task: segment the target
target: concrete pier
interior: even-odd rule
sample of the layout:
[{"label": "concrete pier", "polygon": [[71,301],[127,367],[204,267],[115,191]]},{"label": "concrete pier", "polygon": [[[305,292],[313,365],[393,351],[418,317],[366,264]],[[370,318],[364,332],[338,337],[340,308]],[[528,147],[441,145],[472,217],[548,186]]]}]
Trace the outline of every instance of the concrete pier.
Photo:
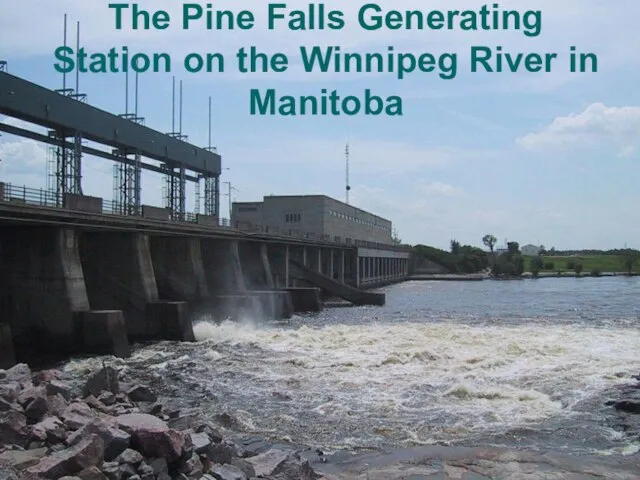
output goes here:
[{"label": "concrete pier", "polygon": [[87,353],[103,355],[111,355],[121,358],[126,358],[130,357],[131,353],[127,337],[127,331],[124,318],[122,311],[116,310],[110,311],[94,311],[86,312],[82,315],[79,340],[81,340],[83,353]]},{"label": "concrete pier", "polygon": [[146,315],[155,330],[155,338],[159,339],[188,342],[195,341],[192,322],[187,302],[156,302],[148,305]]},{"label": "concrete pier", "polygon": [[243,292],[247,290],[240,258],[238,242],[234,240],[228,241],[206,240],[201,240],[201,246],[202,256],[205,274],[211,292],[214,296],[226,293],[232,293]]},{"label": "concrete pier", "polygon": [[321,290],[318,288],[311,287],[313,288],[291,288],[287,289],[291,296],[294,313],[317,312],[322,310]]},{"label": "concrete pier", "polygon": [[15,352],[14,351],[12,334],[10,325],[5,323],[0,323],[0,369],[7,369],[16,364]]},{"label": "concrete pier", "polygon": [[84,234],[81,244],[81,255],[86,285],[91,306],[97,310],[119,309],[123,311],[128,334],[131,338],[144,339],[153,337],[157,333],[146,316],[147,306],[160,300],[151,254],[149,236],[140,234],[118,233],[91,233]]},{"label": "concrete pier", "polygon": [[209,297],[209,291],[203,264],[200,240],[195,238],[165,237],[151,237],[151,252],[158,290],[161,299],[175,301],[198,301]]},{"label": "concrete pier", "polygon": [[75,318],[78,313],[90,311],[90,307],[79,251],[77,231],[66,228],[27,228],[16,227],[3,229],[0,233],[2,277],[2,318],[9,320],[13,334],[15,349],[26,348],[43,354],[75,350]]}]

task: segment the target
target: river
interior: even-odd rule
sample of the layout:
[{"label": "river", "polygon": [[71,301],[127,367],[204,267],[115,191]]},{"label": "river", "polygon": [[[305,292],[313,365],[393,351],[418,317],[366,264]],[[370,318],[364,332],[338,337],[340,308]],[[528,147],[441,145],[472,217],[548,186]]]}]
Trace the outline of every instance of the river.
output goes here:
[{"label": "river", "polygon": [[[318,314],[298,316],[286,321],[265,323],[259,318],[217,323],[204,316],[195,327],[198,344],[163,343],[136,348],[131,359],[118,362],[130,378],[152,384],[183,405],[198,405],[213,414],[229,412],[235,430],[245,435],[320,447],[326,451],[395,448],[428,445],[487,445],[550,449],[569,453],[628,454],[638,451],[638,444],[613,427],[612,408],[604,405],[614,387],[629,382],[629,375],[640,373],[640,278],[602,278],[464,282],[407,282],[382,289],[388,297],[385,307],[329,308]],[[72,360],[65,369],[80,373],[99,364],[100,359]]]}]

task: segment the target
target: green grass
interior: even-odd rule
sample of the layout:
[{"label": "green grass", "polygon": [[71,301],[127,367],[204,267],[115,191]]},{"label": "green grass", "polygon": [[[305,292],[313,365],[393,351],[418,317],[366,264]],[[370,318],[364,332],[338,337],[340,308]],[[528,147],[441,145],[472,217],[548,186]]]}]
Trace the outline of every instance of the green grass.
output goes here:
[{"label": "green grass", "polygon": [[[553,270],[548,270],[544,269],[540,272],[572,272],[575,270],[567,268],[567,262],[581,263],[583,266],[582,274],[588,274],[594,270],[598,270],[603,273],[607,272],[618,273],[627,273],[623,263],[623,257],[615,255],[594,255],[592,256],[571,256],[567,257],[557,256],[543,256],[542,258],[544,263],[553,262],[554,266]],[[532,257],[525,257],[525,270],[531,272],[531,261]],[[634,266],[634,272],[640,272],[640,262],[636,262]]]}]

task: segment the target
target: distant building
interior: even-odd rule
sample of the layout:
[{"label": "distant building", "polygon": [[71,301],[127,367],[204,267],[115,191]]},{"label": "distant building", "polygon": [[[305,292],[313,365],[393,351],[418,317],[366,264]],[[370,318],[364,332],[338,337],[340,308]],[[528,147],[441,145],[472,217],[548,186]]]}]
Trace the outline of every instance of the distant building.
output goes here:
[{"label": "distant building", "polygon": [[523,255],[528,256],[538,256],[540,252],[541,248],[538,246],[533,245],[529,244],[522,247],[521,246],[521,251]]},{"label": "distant building", "polygon": [[303,195],[301,196],[265,196],[262,202],[234,202],[232,206],[232,224],[238,228],[254,226],[267,227],[271,233],[281,232],[291,235],[310,234],[328,241],[357,244],[364,242],[383,244],[392,244],[392,222],[353,206],[323,195]]}]

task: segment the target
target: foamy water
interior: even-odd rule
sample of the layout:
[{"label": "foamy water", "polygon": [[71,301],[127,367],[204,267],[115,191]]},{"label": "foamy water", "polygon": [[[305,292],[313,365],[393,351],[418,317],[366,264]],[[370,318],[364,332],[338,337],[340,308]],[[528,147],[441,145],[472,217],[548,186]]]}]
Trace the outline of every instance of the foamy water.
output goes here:
[{"label": "foamy water", "polygon": [[[593,327],[584,322],[543,322],[521,318],[516,322],[451,322],[417,317],[417,312],[410,321],[377,321],[371,318],[372,309],[352,309],[333,315],[345,315],[358,321],[324,322],[313,317],[294,319],[290,324],[264,325],[258,319],[239,323],[200,322],[193,327],[199,343],[190,345],[162,344],[137,350],[132,359],[122,363],[131,373],[181,385],[180,396],[197,401],[214,414],[224,410],[235,416],[241,431],[330,448],[342,448],[505,441],[503,436],[531,431],[541,446],[563,435],[588,437],[587,450],[615,449],[629,453],[635,451],[598,417],[604,391],[627,381],[639,369],[640,336],[634,328],[613,325]],[[86,367],[86,361],[70,364],[69,368]]]}]

